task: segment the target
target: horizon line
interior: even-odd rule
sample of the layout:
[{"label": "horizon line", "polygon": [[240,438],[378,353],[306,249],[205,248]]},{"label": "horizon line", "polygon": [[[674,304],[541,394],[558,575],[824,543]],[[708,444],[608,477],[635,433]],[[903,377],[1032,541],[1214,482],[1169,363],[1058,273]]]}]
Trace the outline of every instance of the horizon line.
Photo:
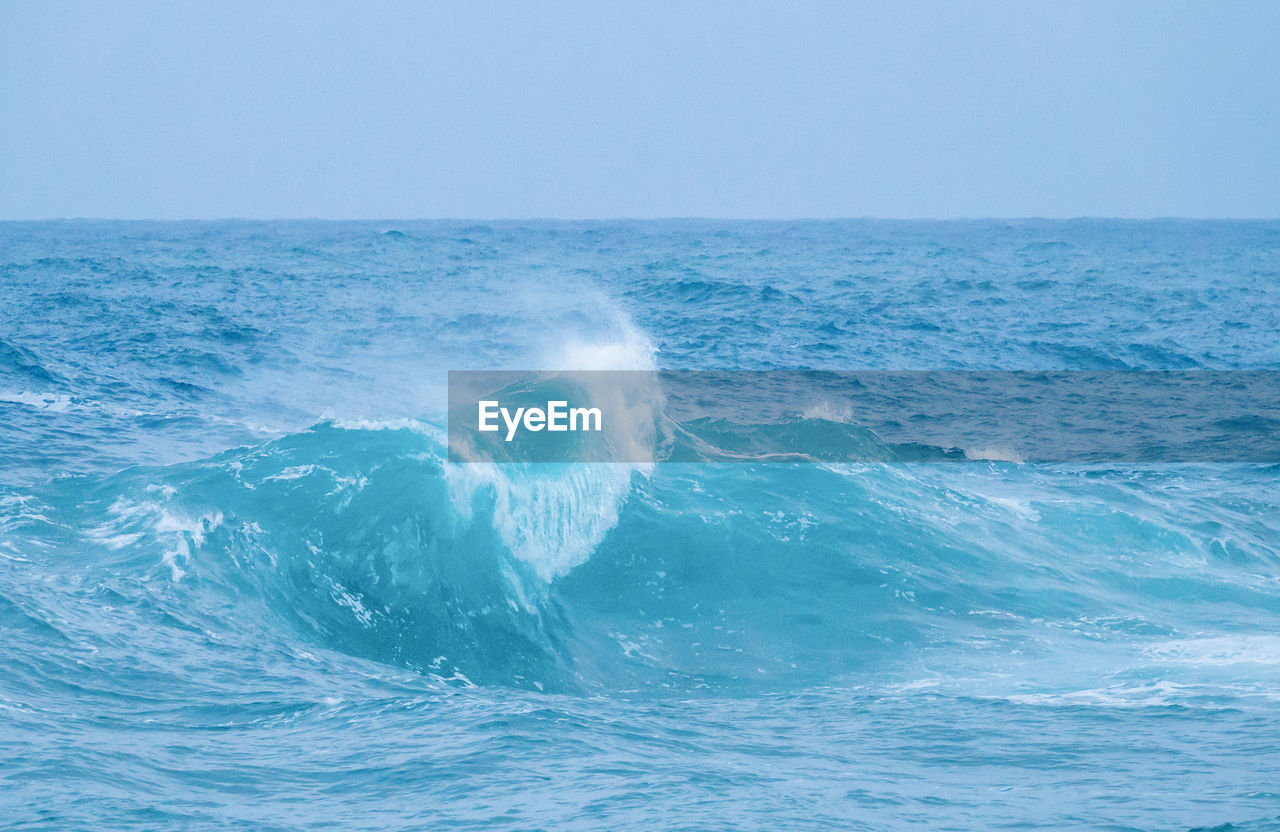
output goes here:
[{"label": "horizon line", "polygon": [[111,217],[107,216],[9,217],[0,218],[0,223],[110,222],[131,223],[314,222],[353,223],[388,222],[469,222],[473,223],[542,222],[576,223],[619,222],[827,222],[872,221],[881,222],[1003,222],[1036,221],[1070,222],[1075,221],[1176,222],[1280,222],[1280,216],[1198,216],[1176,215],[1126,216],[1115,215],[927,216],[791,216],[769,217],[691,215],[651,216],[618,216],[589,217],[524,216],[469,217],[465,216],[410,217],[237,216],[207,217]]}]

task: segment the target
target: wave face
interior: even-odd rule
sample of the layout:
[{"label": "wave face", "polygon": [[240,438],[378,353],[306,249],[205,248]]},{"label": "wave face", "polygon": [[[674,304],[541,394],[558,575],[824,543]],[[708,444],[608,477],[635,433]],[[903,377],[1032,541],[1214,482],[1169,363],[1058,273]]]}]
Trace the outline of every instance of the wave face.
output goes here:
[{"label": "wave face", "polygon": [[[444,449],[444,372],[450,368],[1227,369],[1280,368],[1280,225],[1273,223],[926,223],[160,224],[0,224],[0,685],[1,815],[19,829],[806,828],[1280,829],[1280,467],[1261,465],[805,464],[451,465]],[[843,430],[838,412],[806,413],[811,430]]]}]

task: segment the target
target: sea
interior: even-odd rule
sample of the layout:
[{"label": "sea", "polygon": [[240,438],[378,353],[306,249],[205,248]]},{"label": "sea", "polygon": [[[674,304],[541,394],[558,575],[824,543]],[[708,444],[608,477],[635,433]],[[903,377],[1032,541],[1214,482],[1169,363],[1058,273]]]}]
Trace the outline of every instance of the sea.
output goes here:
[{"label": "sea", "polygon": [[0,828],[18,830],[957,830],[1280,830],[1280,466],[1272,462],[773,461],[540,464],[450,462],[445,423],[448,372],[465,370],[1162,371],[1280,370],[1280,222],[1033,220],[1002,221],[68,221],[0,223]]}]

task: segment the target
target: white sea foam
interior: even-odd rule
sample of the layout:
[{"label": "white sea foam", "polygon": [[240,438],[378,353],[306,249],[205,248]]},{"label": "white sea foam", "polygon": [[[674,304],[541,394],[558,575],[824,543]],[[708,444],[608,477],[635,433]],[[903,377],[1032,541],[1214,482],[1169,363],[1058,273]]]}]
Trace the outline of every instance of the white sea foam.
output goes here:
[{"label": "white sea foam", "polygon": [[376,419],[361,418],[357,419],[346,419],[329,417],[334,427],[345,430],[386,431],[408,430],[427,437],[443,445],[446,440],[445,432],[435,425],[418,419],[408,418]]},{"label": "white sea foam", "polygon": [[614,310],[602,312],[601,331],[587,334],[581,333],[562,334],[558,343],[546,345],[541,356],[540,367],[550,370],[579,371],[617,371],[628,370],[647,371],[656,369],[657,348],[648,335],[621,312]]},{"label": "white sea foam", "polygon": [[0,401],[25,405],[37,409],[53,412],[65,412],[73,405],[72,398],[64,394],[42,393],[30,391],[12,391],[0,390]]},{"label": "white sea foam", "polygon": [[1021,463],[1025,462],[1024,458],[1014,448],[1003,446],[988,446],[964,449],[965,457],[970,460]]},{"label": "white sea foam", "polygon": [[[456,513],[469,522],[474,498],[483,489],[493,496],[493,526],[511,553],[532,568],[541,580],[549,582],[587,560],[604,536],[617,524],[619,512],[630,491],[633,474],[650,470],[647,464],[612,463],[545,465],[473,463],[446,465],[446,477]],[[654,370],[656,350],[648,336],[620,315],[615,315],[613,335],[592,340],[576,336],[563,339],[558,350],[546,354],[544,366],[553,371]],[[654,374],[646,373],[636,378],[643,390],[622,389],[615,383],[584,391],[590,403],[601,407],[615,424],[624,419],[628,428],[617,433],[648,447],[618,449],[625,459],[651,456],[663,399]]]},{"label": "white sea foam", "polygon": [[1237,635],[1179,639],[1151,645],[1144,651],[1148,656],[1157,661],[1203,667],[1254,664],[1273,666],[1280,662],[1280,636],[1264,634],[1256,635]]},{"label": "white sea foam", "polygon": [[[160,500],[136,502],[121,497],[108,508],[112,519],[100,526],[88,529],[85,533],[90,540],[113,549],[120,549],[133,544],[148,534],[152,534],[164,543],[164,548],[159,565],[168,570],[170,578],[176,582],[185,577],[194,550],[203,546],[207,534],[223,524],[223,514],[219,511],[207,512],[197,516],[174,509]],[[175,493],[170,486],[149,486],[147,490],[166,500]]]},{"label": "white sea foam", "polygon": [[473,496],[481,489],[489,490],[493,499],[493,522],[496,531],[513,555],[530,566],[541,579],[548,582],[564,574],[587,559],[596,546],[617,523],[619,511],[630,490],[632,466],[620,464],[580,464],[560,467],[550,474],[545,466],[482,463],[448,466],[448,481],[453,505],[461,518],[470,519]]},{"label": "white sea foam", "polygon": [[1161,681],[1145,684],[1123,684],[1075,691],[1014,694],[1004,697],[1008,701],[1019,704],[1059,707],[1083,706],[1125,708],[1162,707],[1177,703],[1194,694],[1197,690],[1191,686],[1168,681]]},{"label": "white sea foam", "polygon": [[815,402],[806,407],[802,413],[803,418],[809,420],[820,420],[841,423],[850,423],[853,417],[852,407],[847,403],[838,403],[823,400]]}]

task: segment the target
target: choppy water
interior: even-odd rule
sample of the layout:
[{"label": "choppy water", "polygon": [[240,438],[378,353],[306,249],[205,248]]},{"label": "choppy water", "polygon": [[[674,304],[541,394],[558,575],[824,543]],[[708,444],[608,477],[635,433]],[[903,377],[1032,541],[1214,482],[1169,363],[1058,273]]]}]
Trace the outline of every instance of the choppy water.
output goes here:
[{"label": "choppy water", "polygon": [[0,223],[0,820],[17,829],[1190,829],[1280,830],[1280,467],[1272,465],[732,465],[582,466],[549,470],[446,465],[441,418],[446,370],[487,368],[1272,369],[1280,367],[1280,224],[1171,222],[689,223]]}]

